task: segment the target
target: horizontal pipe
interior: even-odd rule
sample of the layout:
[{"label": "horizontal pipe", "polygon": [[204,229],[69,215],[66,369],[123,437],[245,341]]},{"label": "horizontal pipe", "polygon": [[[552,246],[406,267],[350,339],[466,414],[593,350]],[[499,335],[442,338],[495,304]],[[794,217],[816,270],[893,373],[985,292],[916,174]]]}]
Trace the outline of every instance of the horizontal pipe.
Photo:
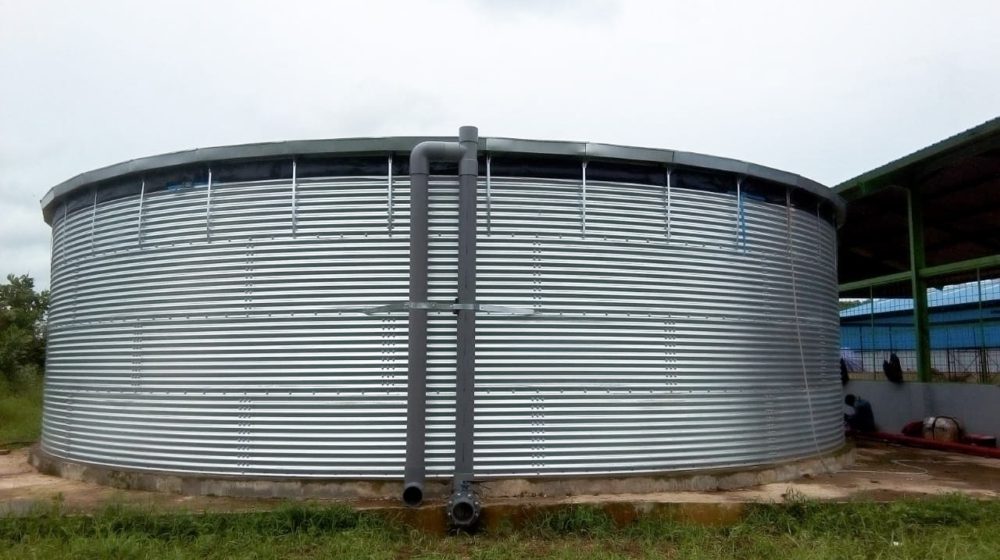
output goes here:
[{"label": "horizontal pipe", "polygon": [[879,441],[927,449],[959,453],[991,458],[1000,459],[1000,449],[953,442],[945,442],[883,432],[875,432],[871,433],[852,433],[858,439]]}]

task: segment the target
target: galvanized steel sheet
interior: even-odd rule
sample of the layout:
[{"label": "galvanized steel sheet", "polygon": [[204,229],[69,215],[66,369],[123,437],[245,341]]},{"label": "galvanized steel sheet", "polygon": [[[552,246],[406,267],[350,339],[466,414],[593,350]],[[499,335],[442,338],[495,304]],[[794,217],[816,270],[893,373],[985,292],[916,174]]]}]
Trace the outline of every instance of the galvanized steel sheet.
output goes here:
[{"label": "galvanized steel sheet", "polygon": [[[139,469],[254,476],[401,478],[405,435],[408,226],[408,178],[376,176],[212,184],[150,193],[54,212],[53,272],[42,446],[53,455],[79,461]],[[834,226],[812,212],[728,194],[637,184],[497,177],[479,180],[478,301],[490,310],[478,316],[475,461],[477,478],[649,472],[759,465],[814,455],[842,445]],[[430,314],[427,474],[433,478],[451,475],[454,429],[455,317],[447,311]],[[450,305],[455,295],[457,179],[439,178],[431,184],[431,301]]]}]

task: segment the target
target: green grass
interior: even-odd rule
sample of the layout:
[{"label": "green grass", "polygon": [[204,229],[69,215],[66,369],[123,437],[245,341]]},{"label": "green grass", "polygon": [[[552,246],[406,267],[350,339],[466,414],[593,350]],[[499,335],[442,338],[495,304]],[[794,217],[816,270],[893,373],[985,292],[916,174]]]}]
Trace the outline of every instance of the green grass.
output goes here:
[{"label": "green grass", "polygon": [[39,437],[41,426],[42,392],[42,383],[39,379],[22,381],[15,383],[0,381],[0,449],[8,447],[18,446],[37,441]]},{"label": "green grass", "polygon": [[162,514],[113,506],[92,517],[63,515],[57,505],[28,517],[0,519],[0,558],[33,559],[144,558],[199,559],[245,558],[250,559],[308,558],[566,558],[690,558],[694,559],[749,558],[807,559],[922,558],[997,559],[1000,546],[1000,501],[980,502],[956,496],[917,501],[903,501],[890,504],[856,503],[836,504],[799,501],[783,505],[752,505],[742,521],[728,527],[706,527],[650,517],[620,528],[598,508],[571,508],[531,520],[523,529],[484,534],[438,537],[410,529],[369,513],[359,513],[344,507],[289,506],[272,512],[232,514]]},{"label": "green grass", "polygon": [[[563,509],[531,520],[521,529],[441,538],[413,530],[373,514],[359,513],[344,507],[325,508],[293,505],[271,512],[224,514],[165,514],[117,506],[91,516],[66,516],[58,503],[27,517],[0,518],[0,559],[134,559],[159,558],[184,559],[382,558],[473,559],[526,558],[603,559],[629,558],[740,559],[770,558],[787,559],[1000,559],[1000,501],[978,502],[958,495],[918,501],[910,500],[884,504],[857,502],[841,504],[796,500],[781,505],[759,504],[751,506],[743,520],[728,527],[707,527],[647,516],[630,525],[619,528],[601,509],[581,506]],[[42,393],[41,382],[0,383],[0,448],[35,441],[39,436]]]}]

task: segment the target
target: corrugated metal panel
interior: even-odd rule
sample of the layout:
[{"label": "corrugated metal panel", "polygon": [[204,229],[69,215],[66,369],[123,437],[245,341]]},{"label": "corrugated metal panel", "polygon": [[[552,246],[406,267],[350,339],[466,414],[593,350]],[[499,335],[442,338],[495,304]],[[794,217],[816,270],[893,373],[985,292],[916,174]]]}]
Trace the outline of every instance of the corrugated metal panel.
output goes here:
[{"label": "corrugated metal panel", "polygon": [[[406,384],[406,313],[370,311],[374,308],[407,300],[408,182],[395,178],[391,232],[385,176],[221,184],[152,193],[96,205],[54,216],[52,299],[43,443],[49,453],[83,461],[141,468],[209,473],[338,477],[398,477],[402,475]],[[486,232],[485,183],[481,184],[479,283],[480,303],[534,310],[531,316],[479,316],[476,467],[479,476],[649,471],[756,464],[812,454],[841,444],[833,226],[800,209],[790,213],[795,279],[793,291],[785,207],[746,200],[745,243],[741,241],[735,196],[673,189],[669,198],[663,187],[588,183],[585,204],[578,181],[492,179],[491,230]],[[455,318],[438,312],[429,325],[428,474],[449,475],[453,458]],[[456,180],[431,182],[431,300],[454,300],[457,206]],[[802,371],[809,371],[810,414]]]},{"label": "corrugated metal panel", "polygon": [[[402,472],[406,370],[406,316],[366,315],[367,308],[405,301],[407,288],[408,235],[405,211],[397,210],[394,234],[390,237],[385,219],[386,187],[384,177],[304,181],[298,185],[298,232],[291,237],[291,182],[212,185],[210,229],[206,222],[207,188],[152,193],[143,200],[142,243],[137,239],[138,200],[116,201],[98,212],[96,252],[89,251],[89,223],[83,211],[56,225],[56,253],[43,442],[51,453],[85,461],[141,468],[235,474],[325,476],[399,476]],[[408,197],[405,184],[396,185],[397,206]],[[381,212],[381,224],[371,222]],[[115,249],[103,241],[115,239]]]},{"label": "corrugated metal panel", "polygon": [[[837,322],[833,227],[805,212],[794,209],[791,229],[796,278],[794,291],[788,251],[787,213],[785,207],[747,200],[745,249],[739,245],[736,196],[673,188],[668,201],[664,187],[587,183],[585,209],[581,183],[496,179],[491,183],[490,235],[481,220],[478,271],[481,303],[532,308],[533,317],[484,316],[479,321],[477,352],[477,472],[483,476],[546,475],[651,471],[759,464],[832,450],[843,442],[839,380],[836,375]],[[795,325],[795,302],[801,322],[802,357]],[[586,236],[580,229],[585,211]],[[806,391],[803,361],[810,386]]]}]

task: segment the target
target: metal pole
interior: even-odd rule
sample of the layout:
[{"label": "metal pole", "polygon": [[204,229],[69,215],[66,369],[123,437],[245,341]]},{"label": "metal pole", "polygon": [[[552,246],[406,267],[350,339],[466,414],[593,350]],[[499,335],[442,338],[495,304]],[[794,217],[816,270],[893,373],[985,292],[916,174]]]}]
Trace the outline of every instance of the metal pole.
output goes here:
[{"label": "metal pole", "polygon": [[388,156],[387,187],[387,227],[389,235],[392,235],[393,225],[393,186],[394,188],[393,179],[393,156],[390,152]]},{"label": "metal pole", "polygon": [[[68,216],[68,204],[64,202],[63,206],[63,210],[62,229],[65,230],[67,226]],[[65,260],[66,242],[64,238],[61,248],[60,253],[61,254],[60,261],[62,264]]]},{"label": "metal pole", "polygon": [[[815,232],[816,238],[821,238],[822,236],[821,224],[822,220],[821,211],[821,203],[818,202],[816,208]],[[813,253],[814,262],[816,263],[816,266],[821,266],[819,251]],[[834,256],[836,253],[834,250]]]},{"label": "metal pole", "polygon": [[137,244],[140,248],[142,244],[142,233],[143,211],[144,201],[145,185],[145,181],[143,177],[141,184],[140,197],[139,202],[137,224]]},{"label": "metal pole", "polygon": [[859,348],[859,360],[863,373],[864,361],[864,348],[865,348],[863,340],[864,338],[864,331],[862,326],[858,326],[859,342],[858,346]]},{"label": "metal pole", "polygon": [[980,269],[976,268],[977,288],[978,317],[979,335],[979,339],[980,383],[987,383],[989,374],[988,368],[989,364],[985,338],[985,331],[983,313],[983,306],[982,283]]},{"label": "metal pole", "polygon": [[736,200],[737,204],[736,213],[736,240],[737,250],[742,253],[746,253],[746,237],[743,194],[742,189],[743,177],[738,177],[736,186],[737,190]]},{"label": "metal pole", "polygon": [[586,213],[587,199],[586,195],[587,179],[587,162],[583,161],[581,164],[581,177],[582,175],[581,184],[581,235],[585,237],[586,235]]},{"label": "metal pole", "polygon": [[210,239],[211,233],[211,205],[212,183],[212,172],[210,166],[208,169],[206,202],[206,237]]},{"label": "metal pole", "polygon": [[874,318],[874,302],[873,289],[870,285],[869,290],[870,325],[870,334],[872,342],[870,349],[872,353],[872,364],[873,380],[877,380],[878,376],[877,360],[876,355],[876,344]]},{"label": "metal pole", "polygon": [[491,156],[487,153],[486,160],[486,218],[487,234],[491,235],[491,199],[492,195],[491,188]]},{"label": "metal pole", "polygon": [[291,231],[293,239],[296,235],[297,231],[297,160],[293,158],[292,167],[292,185]]},{"label": "metal pole", "polygon": [[907,202],[909,231],[911,288],[913,301],[915,335],[918,379],[922,382],[931,382],[931,363],[929,317],[927,303],[927,286],[926,281],[918,272],[925,267],[924,228],[923,223],[923,201],[919,188],[911,188],[907,191]]},{"label": "metal pole", "polygon": [[94,237],[96,220],[98,192],[95,187],[94,192],[92,210],[92,216],[90,230],[90,250],[93,254],[95,245]]},{"label": "metal pole", "polygon": [[665,218],[666,238],[668,242],[670,241],[671,233],[672,203],[671,182],[672,170],[668,169],[666,175],[665,202]]}]

